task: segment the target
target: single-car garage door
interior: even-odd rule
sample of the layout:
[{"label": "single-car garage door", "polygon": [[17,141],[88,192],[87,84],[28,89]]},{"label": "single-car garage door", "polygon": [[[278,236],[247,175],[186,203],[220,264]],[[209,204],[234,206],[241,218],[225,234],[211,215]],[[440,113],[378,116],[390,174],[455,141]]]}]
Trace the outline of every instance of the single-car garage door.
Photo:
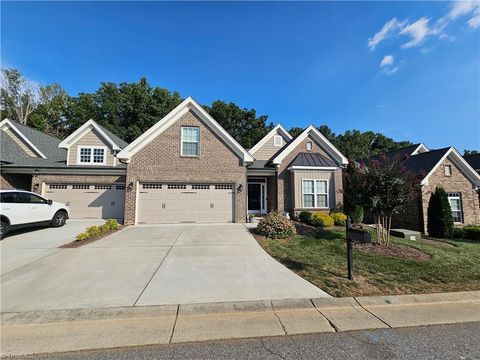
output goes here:
[{"label": "single-car garage door", "polygon": [[110,218],[119,219],[123,219],[124,210],[125,184],[46,184],[45,197],[49,199],[63,203],[70,207],[70,216],[72,219],[93,218],[101,218],[106,219]]},{"label": "single-car garage door", "polygon": [[234,214],[234,199],[233,184],[203,184],[161,183],[140,183],[138,193],[138,210],[137,208],[138,223],[169,223],[192,222],[211,222],[216,223],[229,222],[233,222]]}]

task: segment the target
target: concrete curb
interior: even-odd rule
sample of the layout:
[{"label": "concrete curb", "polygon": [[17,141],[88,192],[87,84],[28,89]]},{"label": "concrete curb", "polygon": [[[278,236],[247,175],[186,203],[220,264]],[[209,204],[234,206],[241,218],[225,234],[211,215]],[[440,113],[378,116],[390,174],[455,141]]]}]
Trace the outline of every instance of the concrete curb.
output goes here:
[{"label": "concrete curb", "polygon": [[21,313],[1,313],[2,332],[1,343],[2,355],[15,355],[45,353],[155,344],[226,339],[290,335],[297,334],[439,324],[480,321],[480,291],[474,292],[347,298],[289,299],[284,300],[154,306],[44,311],[36,311]]}]

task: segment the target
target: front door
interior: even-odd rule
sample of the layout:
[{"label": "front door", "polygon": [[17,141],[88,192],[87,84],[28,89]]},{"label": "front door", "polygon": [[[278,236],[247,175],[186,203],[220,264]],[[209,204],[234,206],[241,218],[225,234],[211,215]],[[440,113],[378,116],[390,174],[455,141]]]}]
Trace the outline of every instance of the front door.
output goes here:
[{"label": "front door", "polygon": [[263,214],[266,212],[265,199],[265,183],[248,183],[248,212],[254,214]]}]

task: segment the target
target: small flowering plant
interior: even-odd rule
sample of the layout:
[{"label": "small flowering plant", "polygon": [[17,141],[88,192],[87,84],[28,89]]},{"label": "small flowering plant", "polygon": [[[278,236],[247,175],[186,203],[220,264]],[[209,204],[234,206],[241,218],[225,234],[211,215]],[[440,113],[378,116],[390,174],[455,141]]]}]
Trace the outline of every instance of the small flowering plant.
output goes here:
[{"label": "small flowering plant", "polygon": [[297,233],[295,227],[291,221],[284,216],[276,212],[272,212],[264,217],[258,224],[257,229],[258,233],[263,236],[270,238],[288,238],[293,236]]}]

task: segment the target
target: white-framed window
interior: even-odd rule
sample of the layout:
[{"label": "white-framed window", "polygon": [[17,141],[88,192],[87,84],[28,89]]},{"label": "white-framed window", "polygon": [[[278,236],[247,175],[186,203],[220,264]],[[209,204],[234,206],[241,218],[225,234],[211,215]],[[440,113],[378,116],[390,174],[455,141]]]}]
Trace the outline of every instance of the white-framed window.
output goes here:
[{"label": "white-framed window", "polygon": [[457,192],[453,193],[452,191],[451,193],[447,193],[449,203],[450,203],[451,210],[454,223],[463,223],[463,217],[462,206],[461,193]]},{"label": "white-framed window", "polygon": [[312,151],[313,147],[313,143],[310,141],[306,143],[306,150],[308,151]]},{"label": "white-framed window", "polygon": [[181,155],[183,156],[198,157],[199,155],[200,128],[196,127],[181,127]]},{"label": "white-framed window", "polygon": [[283,137],[280,135],[274,135],[274,145],[275,147],[279,147],[283,145]]},{"label": "white-framed window", "polygon": [[104,146],[79,146],[77,151],[78,151],[77,163],[81,164],[94,165],[106,165],[106,156],[107,148]]},{"label": "white-framed window", "polygon": [[444,170],[445,176],[449,177],[452,176],[452,169],[451,165],[445,165]]},{"label": "white-framed window", "polygon": [[328,208],[328,180],[318,180],[302,179],[302,208]]}]

